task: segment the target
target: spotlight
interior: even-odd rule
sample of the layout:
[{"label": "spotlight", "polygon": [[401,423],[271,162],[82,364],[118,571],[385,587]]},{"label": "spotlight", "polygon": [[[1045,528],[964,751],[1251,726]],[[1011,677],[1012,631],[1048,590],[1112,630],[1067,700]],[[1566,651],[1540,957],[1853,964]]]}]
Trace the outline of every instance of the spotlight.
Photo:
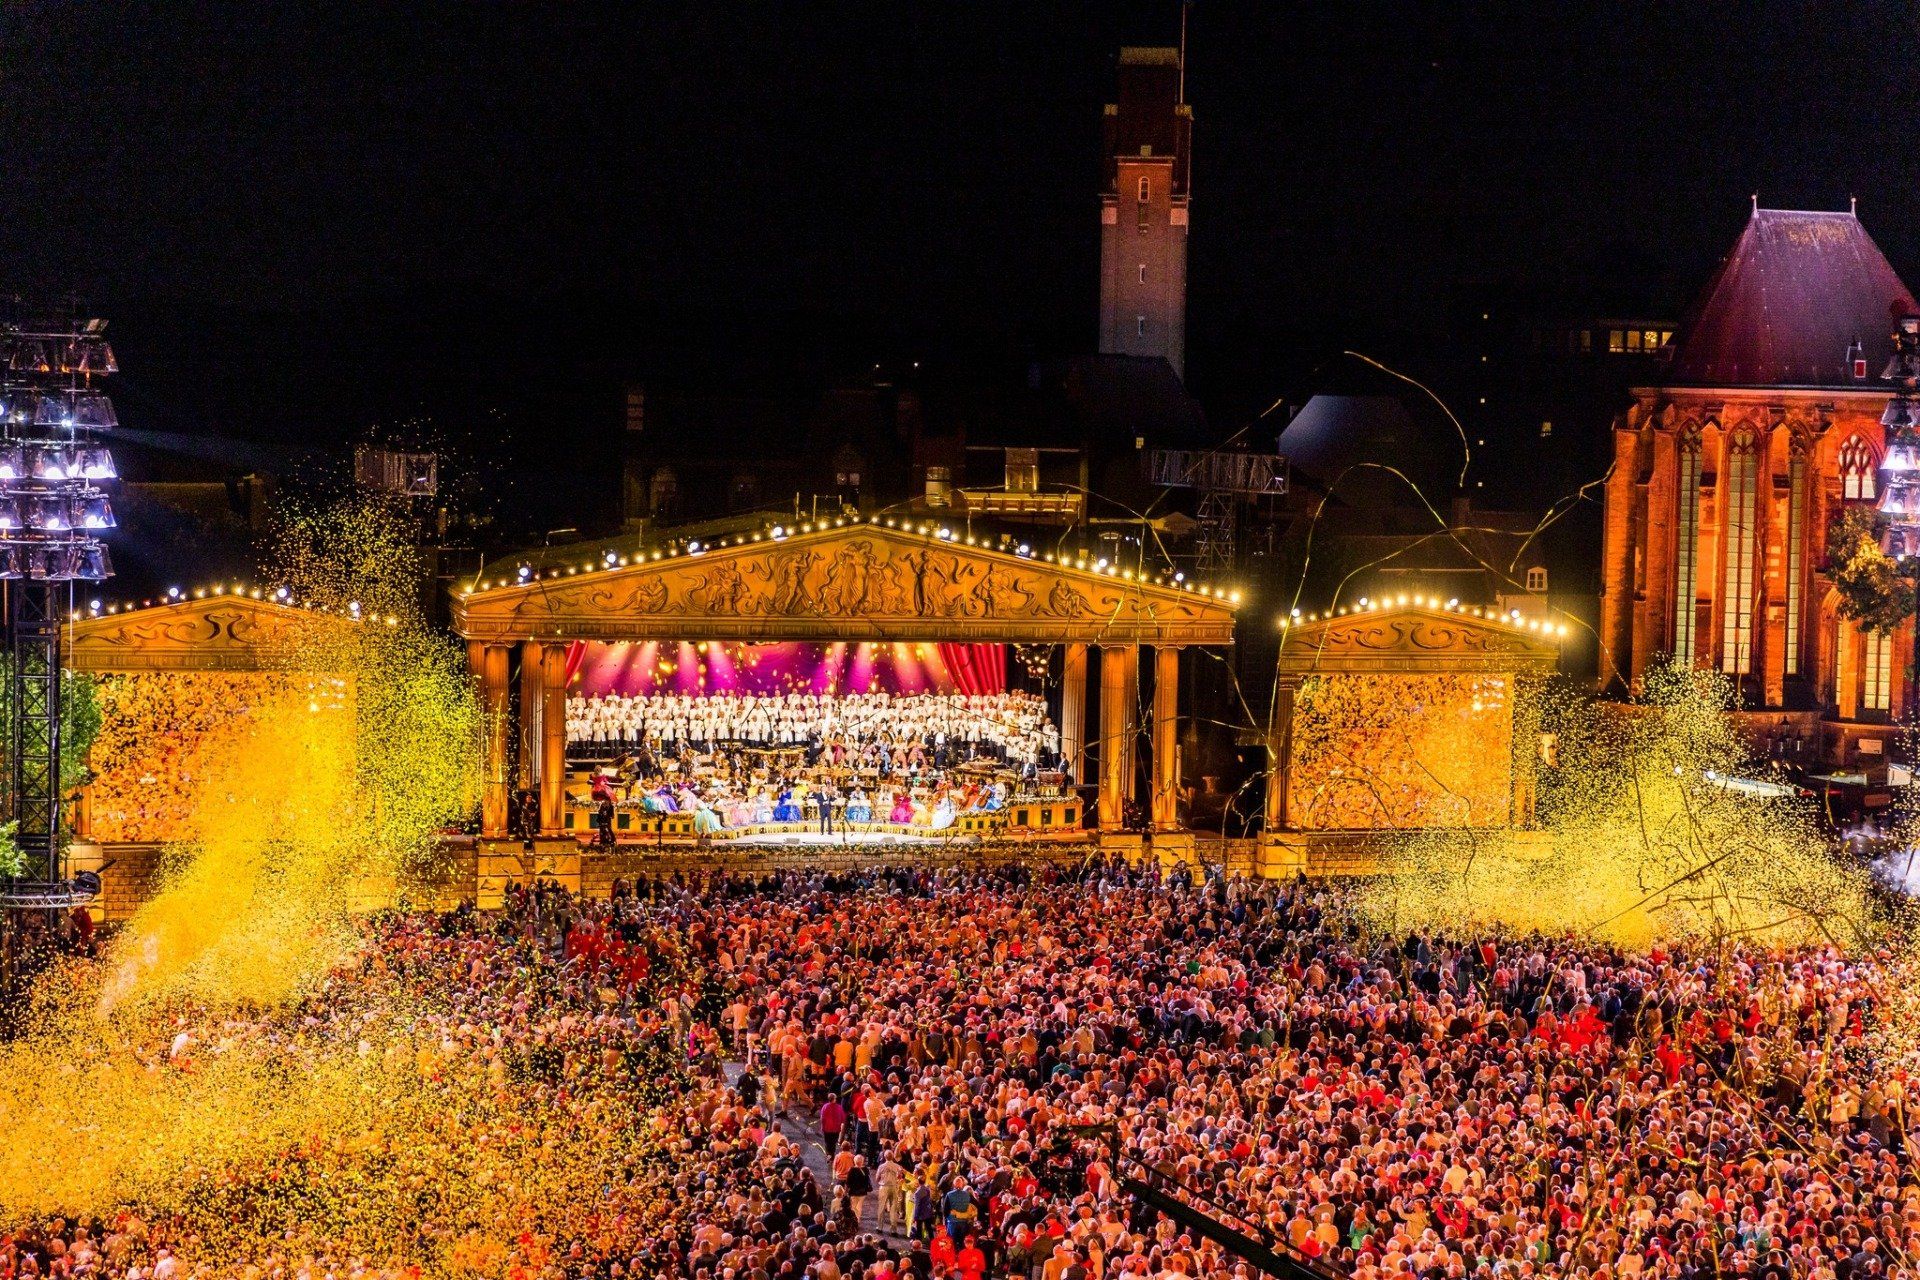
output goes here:
[{"label": "spotlight", "polygon": [[54,445],[34,450],[29,461],[31,478],[44,481],[58,481],[73,478],[75,467],[73,449],[62,445]]},{"label": "spotlight", "polygon": [[116,522],[107,498],[103,495],[95,493],[76,500],[70,517],[73,527],[89,530],[102,530],[115,527]]},{"label": "spotlight", "polygon": [[31,500],[26,512],[26,528],[39,532],[54,533],[66,532],[71,527],[69,510],[66,501],[53,497],[38,497]]}]

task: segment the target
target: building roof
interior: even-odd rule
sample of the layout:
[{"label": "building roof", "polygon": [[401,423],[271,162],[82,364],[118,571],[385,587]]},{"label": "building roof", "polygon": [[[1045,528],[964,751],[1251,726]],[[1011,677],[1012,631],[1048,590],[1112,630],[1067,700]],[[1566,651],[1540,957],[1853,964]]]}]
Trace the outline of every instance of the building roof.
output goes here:
[{"label": "building roof", "polygon": [[[1877,376],[1888,355],[1892,316],[1900,309],[1913,309],[1912,295],[1853,213],[1755,209],[1742,233],[1683,326],[1667,382],[1674,385],[1853,388]],[[1855,378],[1855,358],[1866,360],[1867,378]]]},{"label": "building roof", "polygon": [[1448,450],[1423,429],[1400,396],[1387,394],[1322,394],[1314,394],[1289,421],[1277,439],[1277,451],[1286,457],[1290,469],[1324,489],[1338,484],[1339,497],[1349,505],[1374,507],[1417,502],[1404,481],[1381,468],[1392,467],[1425,492],[1438,495],[1447,481],[1444,469]]}]

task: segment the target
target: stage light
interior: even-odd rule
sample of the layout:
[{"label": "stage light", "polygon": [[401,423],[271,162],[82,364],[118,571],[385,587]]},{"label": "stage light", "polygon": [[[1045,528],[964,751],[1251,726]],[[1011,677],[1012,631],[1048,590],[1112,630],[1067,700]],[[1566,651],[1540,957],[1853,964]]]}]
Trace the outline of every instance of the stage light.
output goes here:
[{"label": "stage light", "polygon": [[31,499],[26,511],[26,528],[38,532],[59,533],[68,531],[71,527],[67,501],[61,498],[44,496]]},{"label": "stage light", "polygon": [[78,472],[81,478],[92,481],[117,479],[117,469],[108,450],[96,446],[79,450],[77,457]]},{"label": "stage light", "polygon": [[33,450],[29,460],[29,474],[34,479],[47,482],[66,480],[74,477],[75,465],[75,455],[72,449],[63,445],[51,445]]},{"label": "stage light", "polygon": [[75,500],[72,522],[74,527],[89,530],[102,530],[115,527],[116,522],[107,498],[103,495],[94,493]]},{"label": "stage light", "polygon": [[71,424],[79,428],[102,430],[117,427],[117,416],[110,401],[105,395],[95,392],[81,392],[75,394],[72,401]]}]

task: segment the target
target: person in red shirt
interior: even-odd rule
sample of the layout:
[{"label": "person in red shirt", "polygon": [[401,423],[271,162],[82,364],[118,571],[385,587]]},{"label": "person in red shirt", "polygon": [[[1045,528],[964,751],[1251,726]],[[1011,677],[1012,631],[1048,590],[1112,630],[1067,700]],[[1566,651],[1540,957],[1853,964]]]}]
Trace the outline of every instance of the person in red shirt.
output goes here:
[{"label": "person in red shirt", "polygon": [[[947,1232],[945,1226],[941,1225],[936,1228],[929,1246],[929,1258],[937,1270],[952,1269],[957,1263],[957,1254],[952,1239]],[[984,1270],[984,1258],[982,1264]]]},{"label": "person in red shirt", "polygon": [[966,1238],[964,1245],[958,1252],[955,1264],[963,1280],[983,1280],[987,1264],[985,1254],[976,1243],[977,1237],[970,1233]]}]

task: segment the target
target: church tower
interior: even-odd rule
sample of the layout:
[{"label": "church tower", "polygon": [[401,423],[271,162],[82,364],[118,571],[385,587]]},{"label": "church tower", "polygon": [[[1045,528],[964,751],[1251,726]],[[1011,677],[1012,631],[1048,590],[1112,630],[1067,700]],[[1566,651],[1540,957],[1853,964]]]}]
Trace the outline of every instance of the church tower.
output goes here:
[{"label": "church tower", "polygon": [[1183,99],[1183,77],[1179,49],[1129,46],[1120,50],[1117,102],[1105,106],[1104,159],[1106,186],[1101,199],[1101,353],[1164,359],[1184,379],[1184,314],[1186,285],[1191,113]]}]

